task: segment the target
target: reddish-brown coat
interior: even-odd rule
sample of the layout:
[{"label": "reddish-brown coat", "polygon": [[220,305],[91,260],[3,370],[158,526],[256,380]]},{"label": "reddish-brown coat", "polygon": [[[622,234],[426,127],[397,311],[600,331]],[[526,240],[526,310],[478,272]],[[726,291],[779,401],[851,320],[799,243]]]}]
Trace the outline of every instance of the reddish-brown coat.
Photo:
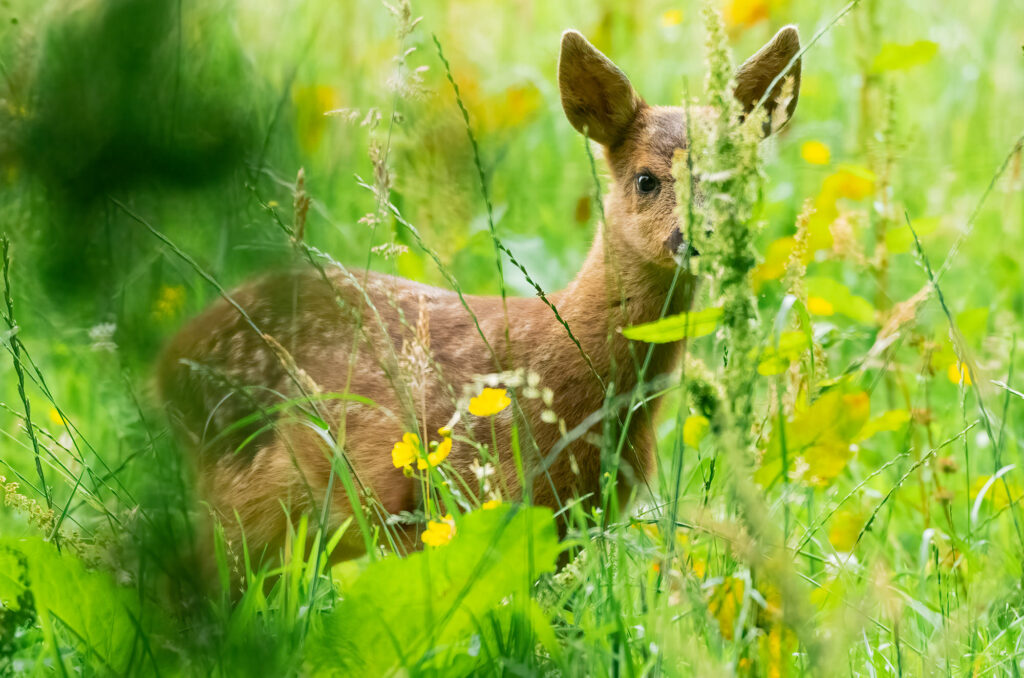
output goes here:
[{"label": "reddish-brown coat", "polygon": [[[666,246],[678,225],[671,167],[674,152],[686,148],[684,109],[648,106],[634,91],[626,76],[575,31],[564,34],[558,77],[567,118],[602,144],[612,173],[605,204],[606,224],[600,227],[582,269],[565,289],[549,296],[579,341],[601,379],[594,374],[550,309],[537,298],[508,298],[508,342],[502,300],[492,297],[466,297],[490,348],[484,342],[456,293],[389,276],[329,270],[327,281],[313,269],[270,274],[230,294],[247,318],[223,298],[193,321],[169,345],[158,367],[158,385],[173,419],[197,452],[202,491],[234,539],[243,531],[249,546],[281,546],[289,522],[301,513],[322,508],[333,458],[323,436],[299,407],[270,412],[284,401],[312,394],[355,394],[373,403],[331,398],[304,405],[323,417],[361,482],[388,513],[419,509],[418,484],[393,465],[390,450],[406,430],[433,435],[450,420],[463,389],[479,376],[517,367],[537,374],[554,393],[554,410],[571,430],[603,406],[606,394],[602,382],[614,384],[616,393],[628,393],[636,386],[639,364],[650,347],[626,341],[618,329],[687,309],[696,281],[683,273],[671,298],[667,297],[677,264]],[[533,485],[533,501],[547,505],[599,492],[600,449],[582,438],[571,443]],[[622,459],[624,484],[649,477],[654,467],[650,407],[634,415]],[[542,422],[540,401],[521,398],[524,463],[531,474],[561,437],[557,426]],[[501,462],[498,482],[510,499],[520,493],[509,448],[514,408],[508,408],[494,418]],[[798,47],[794,29],[786,28],[759,55],[777,73]],[[680,344],[653,345],[647,379],[672,370],[679,355]],[[475,487],[470,468],[477,455],[472,445],[455,443],[448,460]],[[743,73],[767,85],[774,76],[750,61],[741,68],[738,88],[749,98],[764,92],[747,86]],[[335,481],[330,515],[333,526],[352,514],[351,499]],[[491,441],[491,421],[466,415],[458,426],[479,441]],[[335,556],[354,556],[362,550],[362,537],[351,529]],[[640,172],[657,178],[659,189],[643,195],[635,183]],[[409,361],[410,347],[428,347],[430,358]],[[231,425],[251,416],[246,426]]]}]

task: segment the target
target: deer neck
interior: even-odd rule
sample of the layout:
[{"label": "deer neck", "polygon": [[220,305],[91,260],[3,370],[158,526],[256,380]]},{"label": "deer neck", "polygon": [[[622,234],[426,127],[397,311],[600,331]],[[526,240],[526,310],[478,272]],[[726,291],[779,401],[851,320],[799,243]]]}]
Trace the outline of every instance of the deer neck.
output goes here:
[{"label": "deer neck", "polygon": [[688,308],[693,297],[695,278],[680,271],[674,285],[675,269],[646,261],[608,236],[602,226],[598,231],[582,269],[556,300],[559,310],[590,356],[595,368],[606,381],[613,380],[619,393],[636,387],[639,372],[650,345],[652,353],[645,377],[650,378],[673,367],[681,343],[655,344],[649,345],[624,339],[620,328],[656,320],[664,315],[679,313]]}]

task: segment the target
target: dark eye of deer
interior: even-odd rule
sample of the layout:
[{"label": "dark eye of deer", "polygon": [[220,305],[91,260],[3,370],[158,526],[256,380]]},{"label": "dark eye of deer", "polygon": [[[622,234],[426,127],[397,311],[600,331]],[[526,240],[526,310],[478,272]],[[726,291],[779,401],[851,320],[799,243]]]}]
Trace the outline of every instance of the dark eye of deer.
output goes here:
[{"label": "dark eye of deer", "polygon": [[657,188],[658,182],[656,178],[647,173],[642,173],[636,176],[636,182],[637,190],[642,194],[650,194]]}]

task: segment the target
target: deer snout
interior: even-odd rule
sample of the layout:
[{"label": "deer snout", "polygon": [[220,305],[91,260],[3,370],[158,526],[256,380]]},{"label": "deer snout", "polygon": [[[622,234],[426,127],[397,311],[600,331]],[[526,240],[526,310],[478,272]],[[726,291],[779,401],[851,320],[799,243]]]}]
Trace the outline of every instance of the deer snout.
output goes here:
[{"label": "deer snout", "polygon": [[669,253],[674,256],[678,255],[682,257],[687,258],[701,255],[692,244],[686,242],[678,226],[673,228],[671,232],[664,242],[664,246]]}]

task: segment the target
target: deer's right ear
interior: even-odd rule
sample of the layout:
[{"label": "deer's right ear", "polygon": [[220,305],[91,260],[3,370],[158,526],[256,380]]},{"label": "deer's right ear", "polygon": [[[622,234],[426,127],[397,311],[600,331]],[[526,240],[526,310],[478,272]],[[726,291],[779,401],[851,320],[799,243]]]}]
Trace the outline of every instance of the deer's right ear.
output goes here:
[{"label": "deer's right ear", "polygon": [[562,35],[560,56],[558,68],[558,80],[563,108],[568,119],[575,129],[604,145],[609,146],[620,140],[644,103],[635,91],[625,74],[610,60],[586,40],[583,35],[574,30],[567,30]]}]

